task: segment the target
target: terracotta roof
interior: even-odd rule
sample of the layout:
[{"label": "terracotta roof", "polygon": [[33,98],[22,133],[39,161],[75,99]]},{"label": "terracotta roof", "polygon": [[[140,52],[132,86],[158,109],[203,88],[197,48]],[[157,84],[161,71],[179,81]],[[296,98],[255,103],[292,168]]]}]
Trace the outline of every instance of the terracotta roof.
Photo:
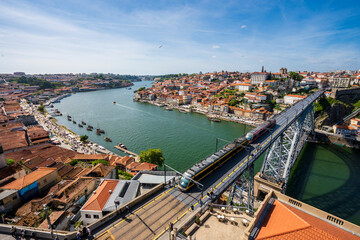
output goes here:
[{"label": "terracotta roof", "polygon": [[284,97],[291,97],[302,98],[306,98],[306,96],[299,95],[289,94]]},{"label": "terracotta roof", "polygon": [[357,129],[353,127],[348,125],[334,125],[335,128],[345,129],[350,130],[355,130]]},{"label": "terracotta roof", "polygon": [[279,201],[275,200],[274,204],[268,213],[258,234],[256,239],[260,240],[261,239],[268,239],[275,236],[301,230],[308,228],[310,225],[288,209]]},{"label": "terracotta roof", "polygon": [[148,162],[144,162],[135,167],[130,170],[133,171],[137,171],[148,170],[152,170],[156,168],[157,166],[156,164],[146,163]]},{"label": "terracotta roof", "polygon": [[336,240],[345,239],[349,240],[354,239],[358,239],[360,238],[320,219],[288,205],[276,200],[275,200],[266,217],[262,225],[256,238],[258,240],[311,240]]},{"label": "terracotta roof", "polygon": [[0,188],[5,189],[13,189],[20,190],[26,187],[31,184],[47,175],[53,173],[55,170],[57,173],[57,169],[55,168],[49,168],[41,167],[35,171],[32,172],[23,177],[16,180]]},{"label": "terracotta roof", "polygon": [[103,154],[91,154],[87,155],[81,154],[76,154],[73,158],[73,159],[82,160],[93,160],[104,159],[108,156],[107,155]]},{"label": "terracotta roof", "polygon": [[81,210],[99,211],[103,211],[102,210],[105,205],[111,194],[109,191],[114,191],[115,188],[119,181],[117,180],[104,180],[85,204]]},{"label": "terracotta roof", "polygon": [[131,162],[130,164],[126,165],[126,168],[131,170],[141,164],[138,162]]},{"label": "terracotta roof", "polygon": [[107,166],[101,163],[98,163],[97,165],[92,168],[90,172],[88,172],[86,176],[91,177],[106,177],[109,173],[115,169],[115,167],[113,166]]},{"label": "terracotta roof", "polygon": [[14,152],[10,152],[5,154],[6,158],[10,158],[16,160],[18,163],[21,159],[23,161],[29,159],[33,159],[40,156],[41,157],[45,159],[50,158],[52,158],[56,160],[56,161],[60,161],[64,162],[66,159],[71,158],[70,160],[75,156],[76,152],[71,150],[66,149],[50,144],[44,144],[36,146],[35,146],[30,149],[27,149]]}]

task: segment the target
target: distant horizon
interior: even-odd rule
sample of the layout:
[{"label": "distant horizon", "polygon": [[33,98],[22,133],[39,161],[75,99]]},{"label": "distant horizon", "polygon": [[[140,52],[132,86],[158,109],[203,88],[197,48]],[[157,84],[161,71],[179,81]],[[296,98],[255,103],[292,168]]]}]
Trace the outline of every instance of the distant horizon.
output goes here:
[{"label": "distant horizon", "polygon": [[[261,72],[261,68],[260,70],[250,71],[245,72],[237,70],[228,70],[222,69],[224,70],[216,71],[209,71],[205,72],[201,71],[195,72],[189,73],[180,72],[174,73],[154,74],[139,74],[121,73],[107,72],[109,73],[101,72],[92,72],[88,73],[84,72],[68,72],[40,73],[29,73],[22,71],[18,71],[3,73],[0,72],[0,75],[5,74],[13,74],[17,72],[23,72],[27,75],[43,75],[50,74],[48,75],[61,74],[85,74],[89,75],[94,74],[107,74],[122,75],[143,76],[158,76],[176,74],[185,74],[189,75],[194,74],[200,74],[200,72],[202,72],[202,74],[207,73],[221,72],[222,71],[229,72],[250,73],[257,72]],[[287,72],[306,72],[325,73],[329,73],[339,71],[352,71],[359,72],[360,70],[360,69],[340,69],[325,71],[319,71],[299,70],[291,70],[287,69]],[[276,73],[280,72],[280,68],[279,67],[278,71],[269,71],[265,69],[267,73]]]},{"label": "distant horizon", "polygon": [[162,75],[175,72],[210,72],[223,70],[245,72],[259,71],[263,65],[269,71],[277,73],[282,66],[291,69],[321,72],[335,71],[339,69],[360,70],[360,13],[355,10],[360,8],[360,1],[337,1],[309,0],[280,1],[253,0],[225,1],[215,0],[210,2],[202,0],[194,1],[165,1],[143,0],[134,1],[86,0],[79,1],[63,0],[46,1],[38,0],[0,0],[0,71],[9,73],[21,71],[31,74],[47,73],[98,72],[125,72],[130,75]]}]

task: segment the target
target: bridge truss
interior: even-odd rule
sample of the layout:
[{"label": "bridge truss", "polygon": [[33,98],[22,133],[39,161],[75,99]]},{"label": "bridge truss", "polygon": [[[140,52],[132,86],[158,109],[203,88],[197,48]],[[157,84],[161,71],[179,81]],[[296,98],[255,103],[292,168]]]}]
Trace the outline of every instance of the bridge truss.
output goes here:
[{"label": "bridge truss", "polygon": [[314,107],[310,104],[295,121],[281,134],[275,139],[271,145],[267,150],[266,155],[260,173],[260,177],[269,181],[277,184],[282,186],[283,192],[285,192],[291,170],[294,164],[302,149],[305,142],[309,135],[313,133],[314,129]]}]

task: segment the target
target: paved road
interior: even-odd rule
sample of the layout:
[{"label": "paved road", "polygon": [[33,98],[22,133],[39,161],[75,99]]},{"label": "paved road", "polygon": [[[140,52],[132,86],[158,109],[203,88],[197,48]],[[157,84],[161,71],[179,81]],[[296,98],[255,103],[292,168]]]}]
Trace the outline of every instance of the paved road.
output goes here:
[{"label": "paved road", "polygon": [[[131,210],[133,212],[114,222],[112,226],[102,230],[96,236],[101,239],[168,239],[168,233],[167,228],[171,222],[175,224],[179,220],[185,218],[193,211],[189,207],[193,205],[196,210],[202,203],[210,202],[210,198],[205,194],[212,189],[219,194],[228,187],[233,177],[239,175],[246,170],[248,165],[253,163],[266,149],[273,139],[275,139],[292,121],[296,120],[298,114],[323,93],[318,92],[295,104],[287,110],[276,116],[277,123],[272,132],[265,133],[250,149],[251,153],[256,155],[250,159],[247,151],[242,151],[213,173],[201,181],[204,186],[204,197],[201,198],[202,194],[200,190],[195,187],[191,188],[186,192],[182,192],[176,187],[171,188],[155,196],[142,205]],[[256,149],[257,143],[260,143],[261,149]]]}]

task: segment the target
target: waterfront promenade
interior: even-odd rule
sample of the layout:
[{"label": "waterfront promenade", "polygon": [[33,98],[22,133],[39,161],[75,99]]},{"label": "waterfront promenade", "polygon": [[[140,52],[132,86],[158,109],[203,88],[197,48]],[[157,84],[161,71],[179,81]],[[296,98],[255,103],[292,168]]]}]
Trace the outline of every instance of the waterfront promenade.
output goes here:
[{"label": "waterfront promenade", "polygon": [[263,120],[240,117],[230,113],[223,113],[219,114],[214,112],[211,112],[204,108],[195,107],[190,105],[183,105],[179,106],[171,105],[167,105],[159,102],[153,101],[143,100],[139,100],[139,102],[146,103],[148,103],[159,107],[163,106],[167,106],[172,109],[176,109],[180,111],[186,112],[190,112],[202,114],[208,117],[213,117],[226,121],[244,124],[251,126],[256,127],[264,122]]},{"label": "waterfront promenade", "polygon": [[87,139],[87,143],[80,142],[80,136],[73,132],[67,129],[66,127],[59,125],[55,119],[51,119],[46,115],[40,113],[35,105],[29,104],[24,100],[20,101],[20,106],[27,112],[33,115],[39,124],[41,126],[47,131],[51,134],[51,138],[59,141],[60,147],[73,150],[79,153],[88,154],[93,154],[102,153],[116,155],[112,152],[97,144]]}]

